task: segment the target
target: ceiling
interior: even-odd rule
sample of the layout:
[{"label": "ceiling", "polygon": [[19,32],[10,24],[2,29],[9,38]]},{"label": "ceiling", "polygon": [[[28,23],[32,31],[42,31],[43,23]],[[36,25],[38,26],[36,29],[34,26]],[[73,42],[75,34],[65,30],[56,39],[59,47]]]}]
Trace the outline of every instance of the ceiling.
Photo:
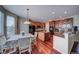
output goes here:
[{"label": "ceiling", "polygon": [[3,5],[4,8],[13,13],[17,15],[22,17],[27,18],[27,8],[29,8],[29,18],[36,21],[43,21],[44,22],[48,20],[51,20],[62,17],[67,17],[79,14],[79,6],[77,5]]}]

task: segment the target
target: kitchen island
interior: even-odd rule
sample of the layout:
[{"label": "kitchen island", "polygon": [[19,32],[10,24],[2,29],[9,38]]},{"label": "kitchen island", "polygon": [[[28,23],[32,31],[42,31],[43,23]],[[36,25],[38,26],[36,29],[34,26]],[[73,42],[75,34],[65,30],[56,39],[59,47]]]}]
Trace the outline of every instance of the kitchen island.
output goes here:
[{"label": "kitchen island", "polygon": [[59,52],[63,54],[67,54],[70,53],[74,43],[75,39],[75,34],[71,34],[70,36],[70,33],[63,33],[63,35],[58,35],[60,34],[56,35],[58,34],[54,35],[53,36],[53,48]]},{"label": "kitchen island", "polygon": [[46,41],[50,39],[50,33],[49,32],[41,31],[42,32],[38,32],[38,38],[43,41]]},{"label": "kitchen island", "polygon": [[37,30],[36,30],[38,37],[38,39],[42,40],[40,41],[45,41],[49,40],[50,36],[50,32],[45,32],[47,31],[43,29],[39,29]]}]

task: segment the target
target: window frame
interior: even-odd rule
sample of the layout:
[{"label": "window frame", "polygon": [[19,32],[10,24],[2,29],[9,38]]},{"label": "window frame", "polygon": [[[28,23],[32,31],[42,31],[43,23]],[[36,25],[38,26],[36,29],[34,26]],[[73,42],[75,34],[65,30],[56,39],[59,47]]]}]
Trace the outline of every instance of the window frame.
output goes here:
[{"label": "window frame", "polygon": [[15,29],[15,35],[16,33],[17,27],[16,26],[17,22],[16,24],[17,18],[17,16],[9,12],[7,12],[6,15],[6,38],[7,36],[7,16],[11,16],[15,18],[15,23],[14,21],[15,25],[14,23]]},{"label": "window frame", "polygon": [[19,20],[19,16],[18,16],[15,14],[7,10],[2,6],[0,6],[0,11],[4,13],[4,27],[3,28],[5,29],[3,29],[5,37],[7,37],[7,28],[6,27],[7,15],[11,15],[11,16],[15,17],[15,34],[19,34],[20,33]]},{"label": "window frame", "polygon": [[4,28],[5,30],[4,25],[4,19],[5,21],[4,17],[5,19],[5,14],[0,8],[0,12],[3,13],[3,18],[2,23],[3,21],[2,25],[3,25],[2,35],[4,35]]}]

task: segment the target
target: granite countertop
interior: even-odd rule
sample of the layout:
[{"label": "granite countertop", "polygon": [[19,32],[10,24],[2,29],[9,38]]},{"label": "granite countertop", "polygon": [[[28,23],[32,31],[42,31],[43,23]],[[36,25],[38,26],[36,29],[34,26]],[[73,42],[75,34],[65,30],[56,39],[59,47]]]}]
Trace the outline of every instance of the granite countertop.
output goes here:
[{"label": "granite countertop", "polygon": [[54,35],[57,36],[64,38],[65,38],[64,34],[59,32],[55,32]]}]

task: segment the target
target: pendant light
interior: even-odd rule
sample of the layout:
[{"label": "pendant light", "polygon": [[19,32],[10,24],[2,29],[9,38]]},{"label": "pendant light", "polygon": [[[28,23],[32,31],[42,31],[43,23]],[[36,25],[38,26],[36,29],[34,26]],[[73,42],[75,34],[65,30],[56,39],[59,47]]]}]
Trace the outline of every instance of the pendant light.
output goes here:
[{"label": "pendant light", "polygon": [[26,24],[31,24],[31,22],[29,20],[29,9],[27,9],[27,18],[25,22],[23,23]]}]

